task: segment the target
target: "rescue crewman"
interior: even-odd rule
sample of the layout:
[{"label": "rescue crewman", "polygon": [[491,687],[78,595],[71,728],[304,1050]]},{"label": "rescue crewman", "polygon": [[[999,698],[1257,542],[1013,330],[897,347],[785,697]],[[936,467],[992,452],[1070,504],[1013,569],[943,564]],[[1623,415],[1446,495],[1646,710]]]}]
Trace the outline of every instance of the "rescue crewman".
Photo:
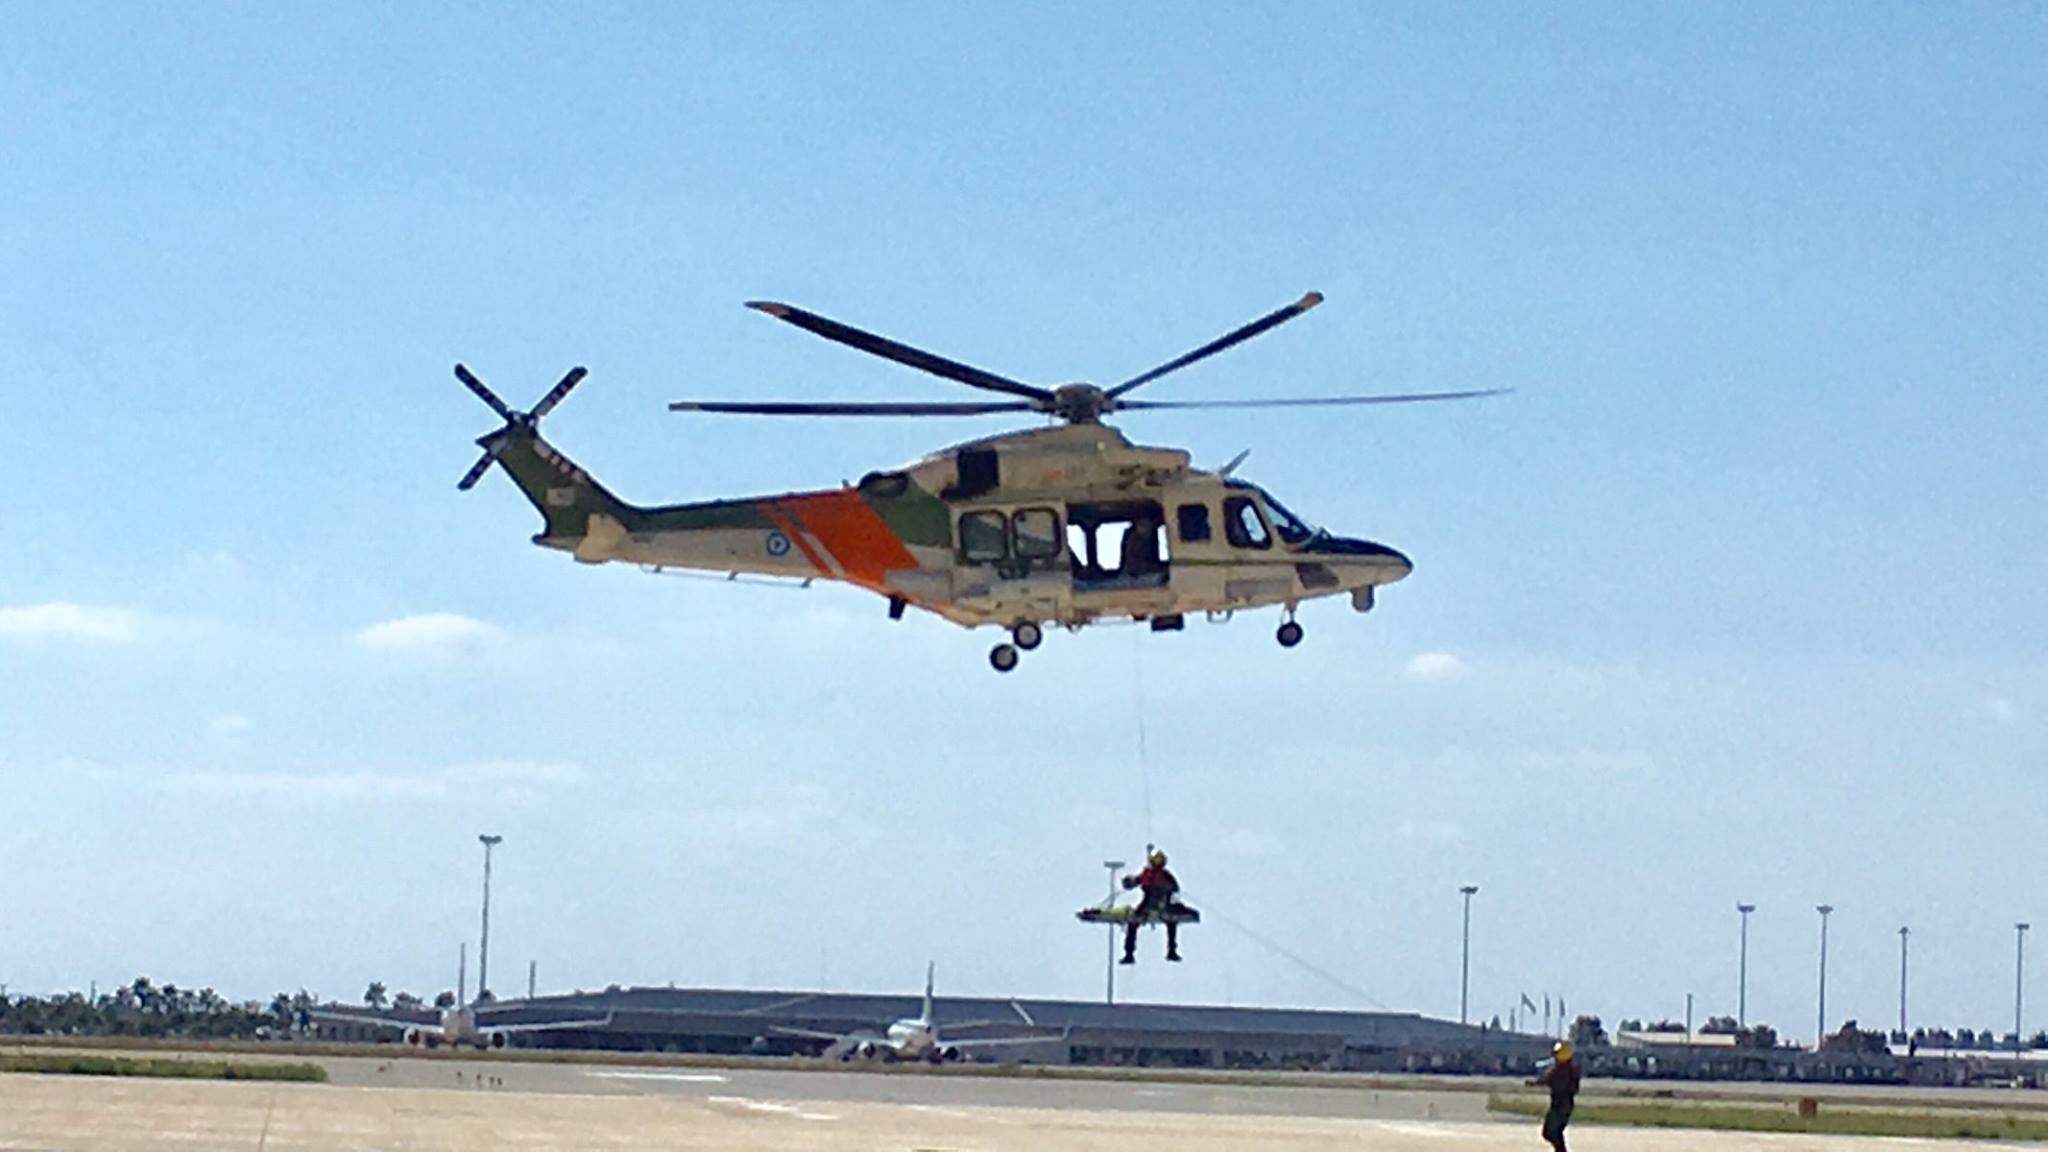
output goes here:
[{"label": "rescue crewman", "polygon": [[1570,1119],[1581,1080],[1581,1069],[1575,1059],[1575,1048],[1569,1040],[1562,1040],[1553,1045],[1553,1063],[1541,1074],[1527,1082],[1530,1086],[1547,1086],[1550,1092],[1550,1104],[1543,1121],[1542,1136],[1555,1152],[1567,1152],[1564,1132]]},{"label": "rescue crewman", "polygon": [[[1163,915],[1174,906],[1179,887],[1178,881],[1167,868],[1167,855],[1154,847],[1149,854],[1146,868],[1135,876],[1123,877],[1121,883],[1125,889],[1140,889],[1142,896],[1126,924],[1124,952],[1120,964],[1134,964],[1138,929],[1146,916],[1155,913]],[[1177,946],[1177,923],[1168,919],[1166,923],[1167,939],[1166,960],[1180,962]]]}]

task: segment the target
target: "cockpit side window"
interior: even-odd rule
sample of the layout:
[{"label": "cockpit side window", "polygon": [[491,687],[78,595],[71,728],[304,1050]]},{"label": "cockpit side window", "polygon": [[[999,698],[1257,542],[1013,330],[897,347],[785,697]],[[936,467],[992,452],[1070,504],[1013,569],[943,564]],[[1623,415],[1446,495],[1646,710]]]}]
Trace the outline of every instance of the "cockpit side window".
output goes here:
[{"label": "cockpit side window", "polygon": [[1254,501],[1247,496],[1233,496],[1226,498],[1224,515],[1227,540],[1233,547],[1266,550],[1271,545],[1272,537]]},{"label": "cockpit side window", "polygon": [[1189,503],[1178,506],[1176,515],[1179,538],[1183,543],[1195,543],[1206,542],[1211,538],[1210,511],[1206,504]]},{"label": "cockpit side window", "polygon": [[1265,502],[1267,514],[1275,533],[1290,544],[1299,544],[1309,539],[1314,533],[1308,526],[1269,494],[1262,492]]}]

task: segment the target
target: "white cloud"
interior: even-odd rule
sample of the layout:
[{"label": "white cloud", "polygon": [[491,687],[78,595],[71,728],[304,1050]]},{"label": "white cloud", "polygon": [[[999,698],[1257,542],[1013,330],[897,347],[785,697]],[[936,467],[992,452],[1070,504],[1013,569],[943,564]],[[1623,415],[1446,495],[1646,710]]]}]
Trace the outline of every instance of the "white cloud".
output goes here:
[{"label": "white cloud", "polygon": [[253,725],[248,717],[236,714],[222,714],[209,719],[207,725],[209,732],[220,735],[232,735],[248,731]]},{"label": "white cloud", "polygon": [[1408,679],[1422,681],[1443,681],[1459,676],[1467,670],[1467,666],[1457,655],[1441,652],[1426,652],[1417,655],[1406,664],[1405,674]]},{"label": "white cloud", "polygon": [[1285,845],[1277,836],[1261,830],[1238,828],[1226,832],[1220,842],[1221,851],[1228,856],[1251,858],[1263,858],[1279,856],[1285,852]]},{"label": "white cloud", "polygon": [[294,801],[321,800],[325,801],[415,799],[438,797],[446,794],[446,782],[426,776],[391,775],[369,772],[298,773],[201,771],[182,774],[169,780],[171,787],[220,797],[288,799]]},{"label": "white cloud", "polygon": [[50,602],[42,604],[0,609],[0,636],[49,637],[107,643],[126,643],[135,639],[140,618],[139,614],[127,609],[86,606],[67,602]]},{"label": "white cloud", "polygon": [[724,850],[765,847],[792,842],[803,836],[828,809],[827,798],[820,788],[796,787],[737,803],[694,809],[683,816],[692,840]]},{"label": "white cloud", "polygon": [[1410,818],[1402,819],[1395,832],[1399,839],[1413,843],[1446,845],[1460,843],[1467,837],[1464,828],[1455,821],[1435,818]]},{"label": "white cloud", "polygon": [[375,651],[449,653],[468,652],[504,637],[503,630],[492,624],[456,613],[438,612],[402,617],[378,623],[362,629],[355,635],[358,644]]},{"label": "white cloud", "polygon": [[575,764],[521,761],[496,761],[461,764],[419,772],[339,771],[309,773],[248,771],[196,771],[169,778],[170,787],[224,797],[277,798],[294,800],[357,801],[424,800],[458,797],[527,803],[541,799],[550,789],[572,787],[586,779],[586,771]]}]

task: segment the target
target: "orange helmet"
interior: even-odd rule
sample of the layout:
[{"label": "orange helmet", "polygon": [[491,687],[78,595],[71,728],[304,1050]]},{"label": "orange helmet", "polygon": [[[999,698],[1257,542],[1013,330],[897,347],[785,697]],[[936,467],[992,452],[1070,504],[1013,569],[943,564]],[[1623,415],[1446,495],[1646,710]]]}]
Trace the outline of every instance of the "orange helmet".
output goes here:
[{"label": "orange helmet", "polygon": [[1150,853],[1148,859],[1149,864],[1154,867],[1164,867],[1167,863],[1167,857],[1165,853],[1157,848],[1153,848]]}]

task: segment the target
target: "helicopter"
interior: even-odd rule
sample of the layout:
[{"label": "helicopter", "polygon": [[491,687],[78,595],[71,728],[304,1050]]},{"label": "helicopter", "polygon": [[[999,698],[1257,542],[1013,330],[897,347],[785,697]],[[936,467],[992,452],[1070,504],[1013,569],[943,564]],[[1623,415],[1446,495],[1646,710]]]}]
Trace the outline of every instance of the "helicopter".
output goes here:
[{"label": "helicopter", "polygon": [[1072,630],[1119,619],[1145,623],[1154,631],[1179,631],[1193,612],[1219,622],[1242,610],[1280,606],[1277,643],[1291,649],[1304,639],[1295,611],[1303,601],[1342,594],[1359,613],[1374,608],[1376,590],[1409,576],[1413,563],[1393,547],[1312,527],[1260,487],[1234,475],[1246,452],[1214,471],[1197,468],[1185,450],[1138,445],[1103,419],[1135,411],[1372,405],[1462,400],[1498,394],[1500,389],[1279,399],[1167,401],[1132,398],[1131,392],[1290,321],[1323,301],[1314,292],[1111,388],[1077,382],[1046,388],[1020,382],[786,304],[756,300],[746,306],[826,339],[1005,399],[944,402],[677,401],[674,412],[781,417],[953,417],[1035,412],[1051,422],[953,445],[900,468],[874,471],[841,488],[647,507],[622,501],[539,435],[538,425],[588,374],[573,368],[528,412],[511,409],[462,363],[453,373],[505,423],[476,441],[484,452],[457,486],[466,491],[499,464],[545,520],[532,542],[588,564],[626,562],[644,569],[846,582],[883,596],[892,620],[914,606],[969,629],[992,624],[1008,632],[987,657],[996,672],[1010,673],[1054,624]]}]

